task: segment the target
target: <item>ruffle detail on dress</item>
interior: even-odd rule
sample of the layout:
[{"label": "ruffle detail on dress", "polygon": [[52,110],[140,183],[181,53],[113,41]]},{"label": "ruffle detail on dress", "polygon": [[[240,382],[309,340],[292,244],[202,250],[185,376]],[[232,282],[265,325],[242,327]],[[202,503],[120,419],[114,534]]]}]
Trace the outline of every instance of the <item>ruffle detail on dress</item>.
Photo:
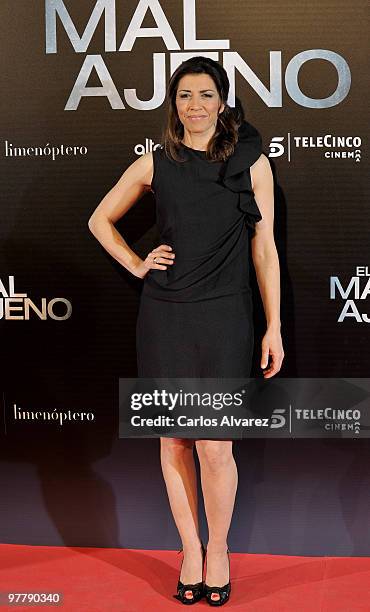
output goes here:
[{"label": "ruffle detail on dress", "polygon": [[263,219],[259,209],[252,192],[246,203],[246,198],[244,199],[245,194],[242,192],[240,192],[239,206],[245,214],[245,221],[250,227],[254,229],[257,222]]},{"label": "ruffle detail on dress", "polygon": [[228,160],[226,161],[220,174],[220,182],[227,188],[234,192],[239,193],[239,201],[238,206],[245,214],[246,224],[253,228],[258,221],[262,220],[262,216],[255,200],[251,186],[250,173],[249,169],[261,155],[262,151],[262,139],[260,134],[255,127],[248,122],[244,120],[238,130],[239,137],[234,152]]}]

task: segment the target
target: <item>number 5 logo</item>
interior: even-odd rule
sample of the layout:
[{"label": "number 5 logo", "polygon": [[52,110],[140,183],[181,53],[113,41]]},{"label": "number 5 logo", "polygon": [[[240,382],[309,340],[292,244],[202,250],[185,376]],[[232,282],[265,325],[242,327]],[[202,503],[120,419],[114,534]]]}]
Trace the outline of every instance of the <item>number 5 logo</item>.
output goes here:
[{"label": "number 5 logo", "polygon": [[283,155],[285,151],[284,144],[283,146],[282,142],[284,139],[284,137],[279,137],[275,136],[277,137],[273,137],[270,143],[269,148],[270,150],[269,157],[278,157]]},{"label": "number 5 logo", "polygon": [[277,408],[276,410],[275,408],[271,416],[271,423],[270,427],[273,428],[279,428],[284,426],[286,422],[286,419],[284,415],[285,413],[285,409],[281,409]]}]

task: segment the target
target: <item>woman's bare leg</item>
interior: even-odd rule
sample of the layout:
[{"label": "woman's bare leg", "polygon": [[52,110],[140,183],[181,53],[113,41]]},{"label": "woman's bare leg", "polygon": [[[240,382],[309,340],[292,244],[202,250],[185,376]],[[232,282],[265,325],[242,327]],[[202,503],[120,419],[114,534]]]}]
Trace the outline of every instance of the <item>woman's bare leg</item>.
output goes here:
[{"label": "woman's bare leg", "polygon": [[[237,468],[232,451],[232,441],[206,440],[196,440],[196,446],[201,468],[201,482],[208,525],[209,537],[207,549],[207,568],[206,583],[210,586],[222,586],[229,581],[229,569],[227,554],[227,538],[233,512],[238,480]],[[211,596],[214,601],[219,600],[219,595],[215,593]]]},{"label": "woman's bare leg", "polygon": [[[198,511],[198,503],[196,473],[193,451],[194,445],[194,440],[170,438],[160,438],[161,448],[160,454],[162,470],[167,490],[169,501],[173,516],[181,538],[184,555],[180,579],[185,584],[193,584],[202,580],[202,561],[201,544],[199,536]],[[186,591],[185,596],[192,600],[193,597],[192,591]]]}]

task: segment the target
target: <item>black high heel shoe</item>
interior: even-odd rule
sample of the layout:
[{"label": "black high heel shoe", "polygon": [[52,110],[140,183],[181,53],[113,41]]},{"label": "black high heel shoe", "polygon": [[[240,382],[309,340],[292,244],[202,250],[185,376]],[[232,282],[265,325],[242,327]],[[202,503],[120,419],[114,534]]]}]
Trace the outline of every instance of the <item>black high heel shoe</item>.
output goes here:
[{"label": "black high heel shoe", "polygon": [[[200,582],[193,584],[185,584],[178,580],[177,590],[177,594],[172,596],[177,599],[182,603],[186,605],[191,605],[197,602],[202,598],[204,594],[203,589],[203,570],[206,552],[204,547],[203,542],[201,542],[202,552],[202,579]],[[193,597],[189,598],[184,594],[188,591],[192,591]],[[180,571],[180,576],[183,562],[183,558],[182,561]],[[178,552],[179,553],[183,551],[182,547]]]},{"label": "black high heel shoe", "polygon": [[[221,606],[225,604],[229,599],[231,591],[230,570],[230,564],[229,549],[227,549],[228,560],[229,566],[229,582],[222,587],[214,586],[209,586],[204,582],[204,593],[208,604],[212,606]],[[219,596],[219,600],[212,600],[212,594],[216,592]]]}]

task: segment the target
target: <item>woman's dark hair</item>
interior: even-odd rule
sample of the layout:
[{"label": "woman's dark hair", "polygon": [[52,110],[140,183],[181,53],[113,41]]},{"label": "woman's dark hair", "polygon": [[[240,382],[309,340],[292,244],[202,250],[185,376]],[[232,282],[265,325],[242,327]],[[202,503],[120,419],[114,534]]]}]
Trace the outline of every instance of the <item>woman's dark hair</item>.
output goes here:
[{"label": "woman's dark hair", "polygon": [[235,108],[230,107],[227,102],[230,84],[226,71],[218,62],[203,56],[196,56],[182,62],[170,78],[167,93],[168,114],[166,126],[163,133],[162,141],[166,154],[177,161],[185,161],[179,155],[184,133],[184,128],[177,113],[176,100],[178,85],[181,78],[187,74],[208,74],[213,80],[222,102],[225,106],[224,110],[218,116],[215,132],[208,145],[206,156],[211,161],[226,161],[233,152],[238,138],[238,128],[244,119],[244,112],[241,102],[237,98]]}]

